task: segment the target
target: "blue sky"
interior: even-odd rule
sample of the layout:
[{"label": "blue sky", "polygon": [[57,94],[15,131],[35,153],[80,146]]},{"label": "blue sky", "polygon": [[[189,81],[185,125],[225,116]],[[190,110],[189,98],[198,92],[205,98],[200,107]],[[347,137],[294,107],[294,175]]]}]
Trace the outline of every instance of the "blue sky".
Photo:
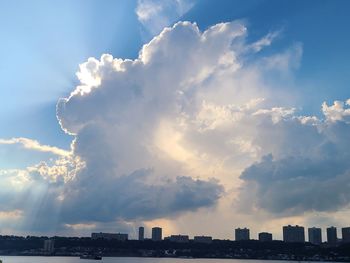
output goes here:
[{"label": "blue sky", "polygon": [[[220,1],[220,4],[215,4],[211,1],[203,1],[183,18],[195,21],[203,28],[220,21],[229,21],[235,19],[247,19],[251,38],[259,37],[272,30],[283,29],[283,34],[271,49],[282,48],[292,42],[301,42],[303,46],[302,66],[297,73],[297,86],[305,91],[306,98],[301,106],[310,111],[315,112],[320,110],[318,106],[323,100],[330,101],[349,96],[349,86],[350,77],[347,73],[349,69],[348,63],[350,54],[348,47],[350,43],[350,37],[347,33],[350,19],[347,13],[350,4],[347,0],[333,1],[280,1],[276,0],[258,1]],[[308,106],[310,102],[315,106]]]},{"label": "blue sky", "polygon": [[[202,234],[212,223],[211,208],[224,215],[219,220],[223,227],[216,233],[221,237],[228,237],[225,231],[230,224],[247,222],[254,231],[260,230],[253,218],[259,218],[265,228],[275,234],[276,227],[268,224],[272,220],[275,225],[287,223],[311,224],[323,226],[330,224],[341,225],[349,215],[350,207],[338,200],[350,200],[342,186],[350,177],[348,163],[350,77],[349,70],[350,53],[349,14],[350,2],[346,0],[251,0],[247,1],[237,0],[163,0],[85,0],[52,2],[41,0],[0,2],[0,99],[0,184],[6,188],[15,187],[14,198],[7,190],[0,193],[5,200],[14,200],[8,205],[0,205],[0,221],[8,227],[6,231],[60,233],[74,231],[78,234],[84,234],[91,230],[117,229],[131,231],[139,225],[159,224],[169,230]],[[326,197],[335,203],[315,201],[307,195],[322,189],[329,184],[340,194]],[[279,187],[293,184],[300,179],[302,201],[293,192],[281,193]],[[48,222],[30,223],[29,216],[39,216],[49,211],[55,218],[49,219],[58,224],[52,227]],[[20,202],[27,192],[31,193],[30,204],[23,207]],[[194,222],[203,217],[203,224],[185,226],[185,222]],[[14,225],[5,220],[13,218],[19,221]],[[106,190],[102,193],[94,190],[96,185]],[[102,54],[133,61],[115,60]],[[20,182],[28,186],[12,186],[13,182]],[[129,187],[139,191],[133,195],[128,192]],[[102,216],[98,217],[90,211],[99,211]],[[88,207],[80,213],[76,207]],[[226,212],[234,207],[235,213]],[[166,26],[171,28],[160,33]]]},{"label": "blue sky", "polygon": [[2,61],[1,72],[0,95],[3,100],[1,111],[1,118],[2,124],[1,137],[17,137],[21,136],[39,139],[47,143],[68,147],[71,139],[65,136],[60,130],[55,115],[55,105],[58,99],[70,92],[77,82],[75,75],[79,64],[91,56],[99,56],[103,53],[111,53],[123,57],[135,57],[141,44],[139,25],[134,11],[136,2],[130,1],[70,1],[62,1],[55,3],[44,1],[2,1],[1,6],[0,31],[2,40],[0,46]]}]

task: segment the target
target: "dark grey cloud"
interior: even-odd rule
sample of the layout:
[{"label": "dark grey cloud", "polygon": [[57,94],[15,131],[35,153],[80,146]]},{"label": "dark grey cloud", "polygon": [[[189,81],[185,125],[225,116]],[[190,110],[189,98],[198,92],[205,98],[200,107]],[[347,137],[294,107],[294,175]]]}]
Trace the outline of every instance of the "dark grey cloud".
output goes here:
[{"label": "dark grey cloud", "polygon": [[119,177],[104,178],[89,180],[89,185],[80,181],[74,183],[71,187],[78,187],[76,191],[68,192],[62,206],[63,217],[65,222],[76,223],[83,221],[91,222],[96,221],[108,222],[121,218],[127,220],[143,220],[174,216],[182,212],[189,211],[194,211],[201,207],[214,206],[224,190],[215,180],[210,181],[194,180],[190,177],[181,176],[160,184],[149,184],[145,182],[148,176],[152,176],[152,170],[140,170],[132,173],[132,174]]}]

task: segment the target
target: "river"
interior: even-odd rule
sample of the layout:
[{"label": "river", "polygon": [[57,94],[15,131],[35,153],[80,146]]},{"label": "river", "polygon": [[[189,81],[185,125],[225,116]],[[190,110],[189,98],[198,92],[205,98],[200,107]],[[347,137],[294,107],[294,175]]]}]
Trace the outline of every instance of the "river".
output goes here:
[{"label": "river", "polygon": [[93,262],[108,263],[154,263],[197,263],[201,262],[208,263],[214,263],[218,262],[223,263],[286,263],[289,261],[281,261],[259,260],[251,260],[229,259],[190,259],[168,258],[137,258],[111,257],[106,257],[101,260],[91,260],[81,259],[77,257],[42,257],[12,256],[0,256],[4,263],[85,263]]}]

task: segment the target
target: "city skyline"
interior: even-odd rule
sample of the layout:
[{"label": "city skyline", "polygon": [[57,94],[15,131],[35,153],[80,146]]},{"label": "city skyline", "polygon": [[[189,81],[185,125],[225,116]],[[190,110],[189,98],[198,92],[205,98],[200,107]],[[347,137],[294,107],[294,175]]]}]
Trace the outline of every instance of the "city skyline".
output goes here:
[{"label": "city skyline", "polygon": [[[340,242],[350,243],[350,227],[344,227],[338,228],[342,236],[337,236],[337,228],[333,226],[330,226],[325,229],[327,236],[322,234],[323,230],[322,228],[313,226],[305,228],[304,226],[294,225],[282,226],[281,233],[282,231],[282,239],[278,239],[274,238],[272,233],[264,232],[259,232],[256,237],[250,235],[250,229],[246,227],[242,228],[240,227],[234,228],[233,235],[233,239],[229,238],[228,240],[238,241],[257,240],[266,242],[267,241],[283,241],[289,243],[300,243],[309,242],[315,245],[320,245],[323,243],[327,243],[330,245],[336,245]],[[172,241],[179,237],[182,243],[184,238],[190,241],[191,236],[185,233],[171,233],[167,236],[162,236],[163,228],[155,226],[147,230],[150,233],[145,232],[145,227],[142,226],[138,228],[137,238],[129,233],[92,233],[91,236],[94,239],[99,238],[112,239],[111,236],[115,239],[119,239],[118,235],[123,236],[122,240],[127,240],[124,235],[130,235],[131,240],[140,240],[138,241],[149,240],[155,241],[168,240]],[[193,235],[192,241],[200,238],[220,239],[213,236],[209,236],[201,234],[199,235]],[[332,230],[335,230],[334,234],[332,234]]]},{"label": "city skyline", "polygon": [[[153,230],[156,238],[182,233],[189,236],[210,236],[221,239],[233,239],[232,226],[250,229],[236,232],[244,238],[257,238],[260,232],[272,233],[274,239],[283,240],[281,226],[314,226],[320,228],[323,240],[329,235],[335,240],[343,235],[341,226],[348,226],[350,214],[350,78],[349,69],[350,53],[349,16],[350,0],[295,1],[281,0],[122,0],[118,1],[78,0],[64,0],[53,3],[43,0],[6,0],[1,2],[0,31],[0,100],[0,234],[48,236],[61,235],[87,236],[91,233],[127,233],[136,238],[139,226],[149,229],[157,225],[163,231]],[[319,229],[309,230],[317,244]],[[338,228],[326,230],[330,225]],[[344,229],[344,237],[350,230]]]}]

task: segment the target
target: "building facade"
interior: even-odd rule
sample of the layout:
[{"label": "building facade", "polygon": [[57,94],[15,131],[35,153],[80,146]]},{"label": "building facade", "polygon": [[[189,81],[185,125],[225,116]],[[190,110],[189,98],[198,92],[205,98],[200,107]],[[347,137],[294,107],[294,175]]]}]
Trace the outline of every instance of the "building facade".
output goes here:
[{"label": "building facade", "polygon": [[162,239],[162,228],[158,227],[153,227],[152,230],[152,240],[155,241],[161,241]]},{"label": "building facade", "polygon": [[259,241],[266,242],[272,241],[273,237],[272,239],[272,233],[262,232],[258,234],[258,237]]},{"label": "building facade", "polygon": [[315,245],[320,245],[322,242],[322,232],[321,228],[311,227],[313,228],[308,228],[308,238],[309,242]]},{"label": "building facade", "polygon": [[139,227],[138,236],[138,240],[143,241],[144,239],[144,227]]},{"label": "building facade", "polygon": [[235,240],[237,241],[248,240],[250,239],[250,235],[249,230],[248,228],[242,228],[244,229],[238,228],[236,229],[235,230]]},{"label": "building facade", "polygon": [[128,240],[128,234],[116,233],[105,233],[99,232],[101,233],[92,233],[91,236],[92,239],[102,239],[113,240],[124,241]]},{"label": "building facade", "polygon": [[212,242],[212,237],[210,236],[194,236],[194,242],[196,243],[200,243],[211,244]]},{"label": "building facade", "polygon": [[346,228],[342,228],[342,241],[345,243],[350,243],[350,227],[344,227]]},{"label": "building facade", "polygon": [[286,242],[293,243],[291,242],[296,242],[301,243],[305,242],[305,232],[304,227],[296,225],[297,226],[293,226],[289,225],[287,226],[283,226],[283,241]]},{"label": "building facade", "polygon": [[188,243],[189,241],[189,236],[187,235],[171,235],[168,239],[169,241],[179,243]]},{"label": "building facade", "polygon": [[333,246],[337,244],[337,228],[333,226],[328,228],[327,227],[326,233],[327,231],[327,242],[329,245],[333,245]]},{"label": "building facade", "polygon": [[44,246],[43,248],[45,252],[49,253],[53,253],[54,251],[54,240],[50,239],[46,239],[48,240],[44,240]]}]

